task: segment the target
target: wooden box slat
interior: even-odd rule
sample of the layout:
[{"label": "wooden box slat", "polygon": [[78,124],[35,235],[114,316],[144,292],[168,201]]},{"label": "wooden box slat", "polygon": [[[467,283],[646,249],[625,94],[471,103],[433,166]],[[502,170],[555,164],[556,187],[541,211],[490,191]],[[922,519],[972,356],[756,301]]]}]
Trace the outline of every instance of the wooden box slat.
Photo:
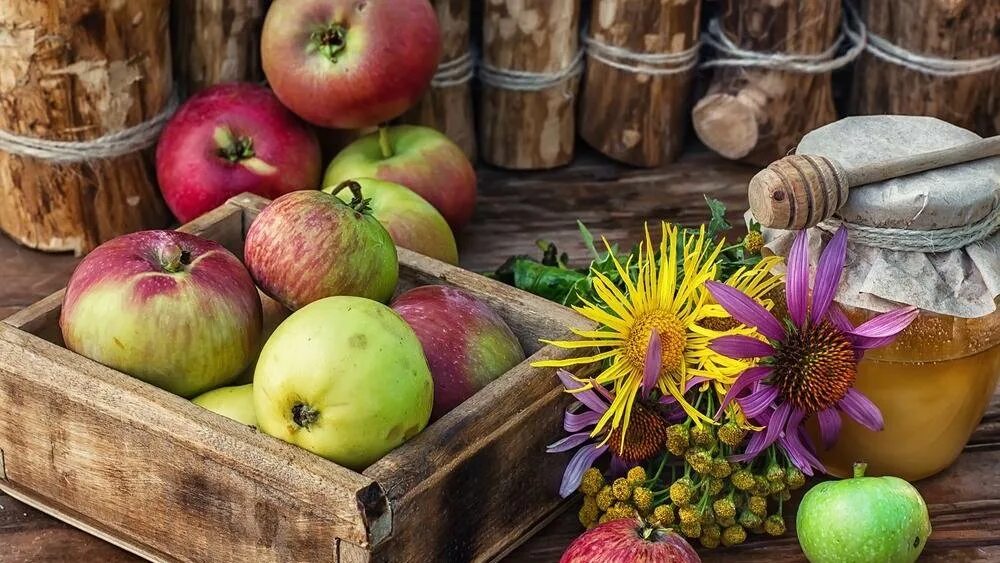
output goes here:
[{"label": "wooden box slat", "polygon": [[[211,559],[261,561],[314,560],[364,562],[486,561],[504,552],[539,521],[548,518],[562,503],[555,493],[565,459],[544,453],[545,445],[560,437],[560,405],[567,399],[550,371],[529,367],[538,358],[564,357],[565,351],[540,345],[539,339],[563,334],[567,325],[586,327],[589,323],[568,309],[475,274],[399,248],[401,291],[417,285],[443,283],[462,287],[491,304],[510,325],[531,357],[360,474],[208,411],[181,398],[79,356],[62,347],[58,327],[61,290],[0,323],[0,487],[46,511],[153,561],[195,561]],[[244,194],[180,229],[218,241],[242,258],[244,233],[268,200]]]}]

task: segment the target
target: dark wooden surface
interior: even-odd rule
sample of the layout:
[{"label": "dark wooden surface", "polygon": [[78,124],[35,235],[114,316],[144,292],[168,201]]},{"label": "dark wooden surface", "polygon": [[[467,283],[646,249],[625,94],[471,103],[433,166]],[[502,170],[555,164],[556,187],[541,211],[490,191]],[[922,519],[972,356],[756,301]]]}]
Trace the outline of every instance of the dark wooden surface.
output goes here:
[{"label": "dark wooden surface", "polygon": [[[745,185],[755,169],[725,161],[695,149],[673,165],[653,170],[629,169],[585,154],[570,167],[541,173],[510,173],[489,169],[481,170],[481,198],[474,221],[460,241],[463,267],[479,271],[492,270],[512,254],[536,252],[535,241],[539,238],[550,240],[573,257],[586,257],[575,223],[579,217],[597,235],[628,244],[638,239],[645,221],[667,220],[696,225],[705,218],[704,194],[726,201],[730,208],[729,220],[738,225],[746,205]],[[943,562],[977,562],[1000,561],[1000,396],[995,396],[990,408],[959,461],[941,474],[916,484],[930,506],[934,532],[920,561]],[[111,545],[61,523],[0,493],[0,562],[67,562],[94,561],[121,562],[138,560]],[[18,247],[0,235],[0,319],[63,286],[77,263],[71,256],[42,254]],[[551,522],[509,555],[505,561],[516,563],[555,562],[580,529],[573,509]],[[781,538],[702,553],[704,561],[804,562],[792,531]]]}]

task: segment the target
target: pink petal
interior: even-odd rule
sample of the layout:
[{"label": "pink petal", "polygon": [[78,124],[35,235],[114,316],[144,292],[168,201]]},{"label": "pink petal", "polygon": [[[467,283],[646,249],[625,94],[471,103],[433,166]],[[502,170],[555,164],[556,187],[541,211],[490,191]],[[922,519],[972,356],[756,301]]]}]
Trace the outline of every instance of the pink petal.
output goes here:
[{"label": "pink petal", "polygon": [[826,473],[826,470],[822,463],[815,457],[808,446],[808,438],[799,427],[785,433],[779,440],[779,446],[785,451],[792,463],[806,475],[810,476],[814,475],[813,467]]},{"label": "pink petal", "polygon": [[830,449],[835,444],[838,437],[841,425],[841,418],[838,412],[833,407],[819,412],[817,416],[822,440],[826,449]]},{"label": "pink petal", "polygon": [[843,332],[850,334],[854,329],[850,321],[840,308],[834,304],[827,309],[828,318],[834,326]]},{"label": "pink petal", "polygon": [[593,466],[594,461],[607,450],[607,446],[595,447],[588,444],[578,450],[572,457],[565,470],[559,492],[562,498],[566,498],[574,493],[578,488],[583,475],[586,470]]},{"label": "pink petal", "polygon": [[[573,398],[578,400],[593,411],[602,414],[607,411],[608,405],[594,392],[593,388],[585,391],[572,393]],[[568,371],[560,369],[556,373],[562,384],[566,389],[572,391],[584,387],[584,384],[576,380]]]},{"label": "pink petal", "polygon": [[[700,376],[694,376],[689,379],[685,386],[684,393],[686,393],[696,386],[709,380],[708,378]],[[677,402],[675,398],[671,395],[664,395],[659,400],[659,404],[667,405],[672,404]]]},{"label": "pink petal", "polygon": [[859,353],[859,359],[864,351],[883,347],[892,343],[896,340],[896,336],[879,337],[873,338],[850,334],[849,336],[853,345]]},{"label": "pink petal", "polygon": [[738,395],[747,388],[755,384],[773,373],[773,368],[769,367],[760,366],[745,370],[737,379],[727,391],[718,411],[715,416],[716,419],[723,413],[725,409],[731,402]]},{"label": "pink petal", "polygon": [[568,432],[577,432],[589,426],[595,426],[601,417],[601,413],[590,411],[583,412],[578,414],[567,411],[564,416],[564,429]]},{"label": "pink petal", "polygon": [[772,356],[775,352],[774,348],[770,345],[757,339],[741,335],[730,335],[718,337],[712,340],[709,344],[709,348],[718,353],[736,359],[744,359],[765,357]]},{"label": "pink petal", "polygon": [[831,304],[840,282],[846,255],[847,241],[847,227],[841,226],[823,252],[819,260],[814,286],[812,303],[810,312],[813,323],[819,323],[827,311]]},{"label": "pink petal", "polygon": [[769,408],[773,405],[779,394],[778,388],[770,385],[762,385],[759,390],[746,397],[737,400],[745,414],[749,418],[757,418]]},{"label": "pink petal", "polygon": [[735,319],[745,325],[756,328],[760,333],[772,340],[782,340],[785,336],[784,329],[771,313],[754,300],[737,289],[725,284],[713,281],[706,281],[706,287],[715,300]]},{"label": "pink petal", "polygon": [[884,338],[896,335],[907,327],[919,315],[919,309],[911,306],[904,308],[898,309],[880,315],[870,320],[855,328],[852,332],[854,335],[869,338]]},{"label": "pink petal", "polygon": [[588,441],[591,433],[585,432],[572,434],[548,446],[546,450],[549,453],[555,453],[567,451],[576,447]]},{"label": "pink petal", "polygon": [[788,311],[796,326],[801,327],[805,324],[807,308],[807,300],[809,289],[809,262],[808,239],[807,230],[802,230],[797,234],[789,254],[786,276],[786,298]]},{"label": "pink petal", "polygon": [[850,388],[844,398],[838,402],[838,407],[846,414],[863,426],[873,431],[881,431],[884,427],[884,421],[881,413],[878,407],[869,399],[865,395],[853,388]]},{"label": "pink petal", "polygon": [[616,477],[624,476],[630,468],[634,466],[634,465],[627,462],[613,452],[609,466],[609,476]]},{"label": "pink petal", "polygon": [[778,406],[768,423],[765,431],[766,435],[764,439],[766,447],[775,442],[784,430],[789,418],[794,413],[802,412],[792,407],[790,403],[785,402]]},{"label": "pink petal", "polygon": [[743,453],[739,455],[730,457],[731,461],[747,461],[754,458],[767,447],[764,443],[765,435],[765,431],[759,431],[751,433],[752,434]]},{"label": "pink petal", "polygon": [[645,356],[643,376],[641,387],[643,398],[647,398],[651,390],[655,388],[658,381],[661,369],[662,349],[661,338],[659,332],[654,328],[651,333]]}]

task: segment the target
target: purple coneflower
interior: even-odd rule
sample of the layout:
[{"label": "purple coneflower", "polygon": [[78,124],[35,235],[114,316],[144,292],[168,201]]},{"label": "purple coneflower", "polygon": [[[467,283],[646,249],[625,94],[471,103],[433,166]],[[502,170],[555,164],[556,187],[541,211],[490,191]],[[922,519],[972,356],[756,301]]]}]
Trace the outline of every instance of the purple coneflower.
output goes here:
[{"label": "purple coneflower", "polygon": [[833,301],[841,276],[846,255],[847,231],[841,226],[819,259],[810,307],[809,269],[806,231],[799,231],[789,254],[785,289],[789,317],[782,323],[754,300],[731,286],[711,281],[706,285],[716,301],[737,320],[756,329],[768,342],[746,336],[724,336],[713,340],[709,347],[721,354],[738,359],[759,359],[758,365],[743,372],[727,393],[723,406],[735,399],[749,419],[766,428],[752,436],[740,460],[752,459],[776,441],[796,466],[810,476],[814,469],[826,471],[815,455],[815,450],[803,427],[803,422],[816,415],[824,447],[831,448],[839,435],[842,412],[872,431],[882,430],[884,420],[878,407],[854,387],[858,363],[866,350],[887,345],[916,318],[919,309],[908,307],[884,313],[854,328]]}]

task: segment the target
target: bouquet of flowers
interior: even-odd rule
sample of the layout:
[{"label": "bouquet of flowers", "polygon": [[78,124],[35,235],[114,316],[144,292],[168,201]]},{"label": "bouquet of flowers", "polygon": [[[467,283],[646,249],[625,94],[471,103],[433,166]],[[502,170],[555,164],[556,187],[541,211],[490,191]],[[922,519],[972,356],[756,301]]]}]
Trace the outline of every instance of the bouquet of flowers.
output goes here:
[{"label": "bouquet of flowers", "polygon": [[538,367],[554,367],[564,388],[574,399],[564,414],[566,437],[549,446],[551,452],[573,451],[560,488],[561,496],[584,495],[578,518],[587,529],[609,520],[639,517],[651,525],[673,529],[707,548],[743,543],[750,534],[782,535],[786,530],[784,504],[813,474],[826,472],[804,423],[815,417],[824,447],[836,442],[843,415],[876,432],[883,427],[879,409],[853,386],[863,351],[888,344],[918,315],[914,307],[891,311],[855,327],[833,301],[845,260],[847,232],[838,230],[821,254],[814,276],[810,276],[807,233],[800,231],[787,259],[762,255],[763,238],[758,224],[750,223],[748,234],[729,246],[722,238],[729,228],[722,203],[710,200],[711,220],[697,228],[681,228],[662,221],[657,244],[647,226],[644,239],[627,253],[603,240],[604,251],[598,251],[589,232],[581,225],[582,237],[593,255],[589,268],[572,270],[553,245],[542,243],[545,254],[540,261],[524,256],[512,258],[494,274],[498,279],[572,307],[594,325],[571,328],[577,339],[546,343],[583,352],[579,357],[536,363]]}]

